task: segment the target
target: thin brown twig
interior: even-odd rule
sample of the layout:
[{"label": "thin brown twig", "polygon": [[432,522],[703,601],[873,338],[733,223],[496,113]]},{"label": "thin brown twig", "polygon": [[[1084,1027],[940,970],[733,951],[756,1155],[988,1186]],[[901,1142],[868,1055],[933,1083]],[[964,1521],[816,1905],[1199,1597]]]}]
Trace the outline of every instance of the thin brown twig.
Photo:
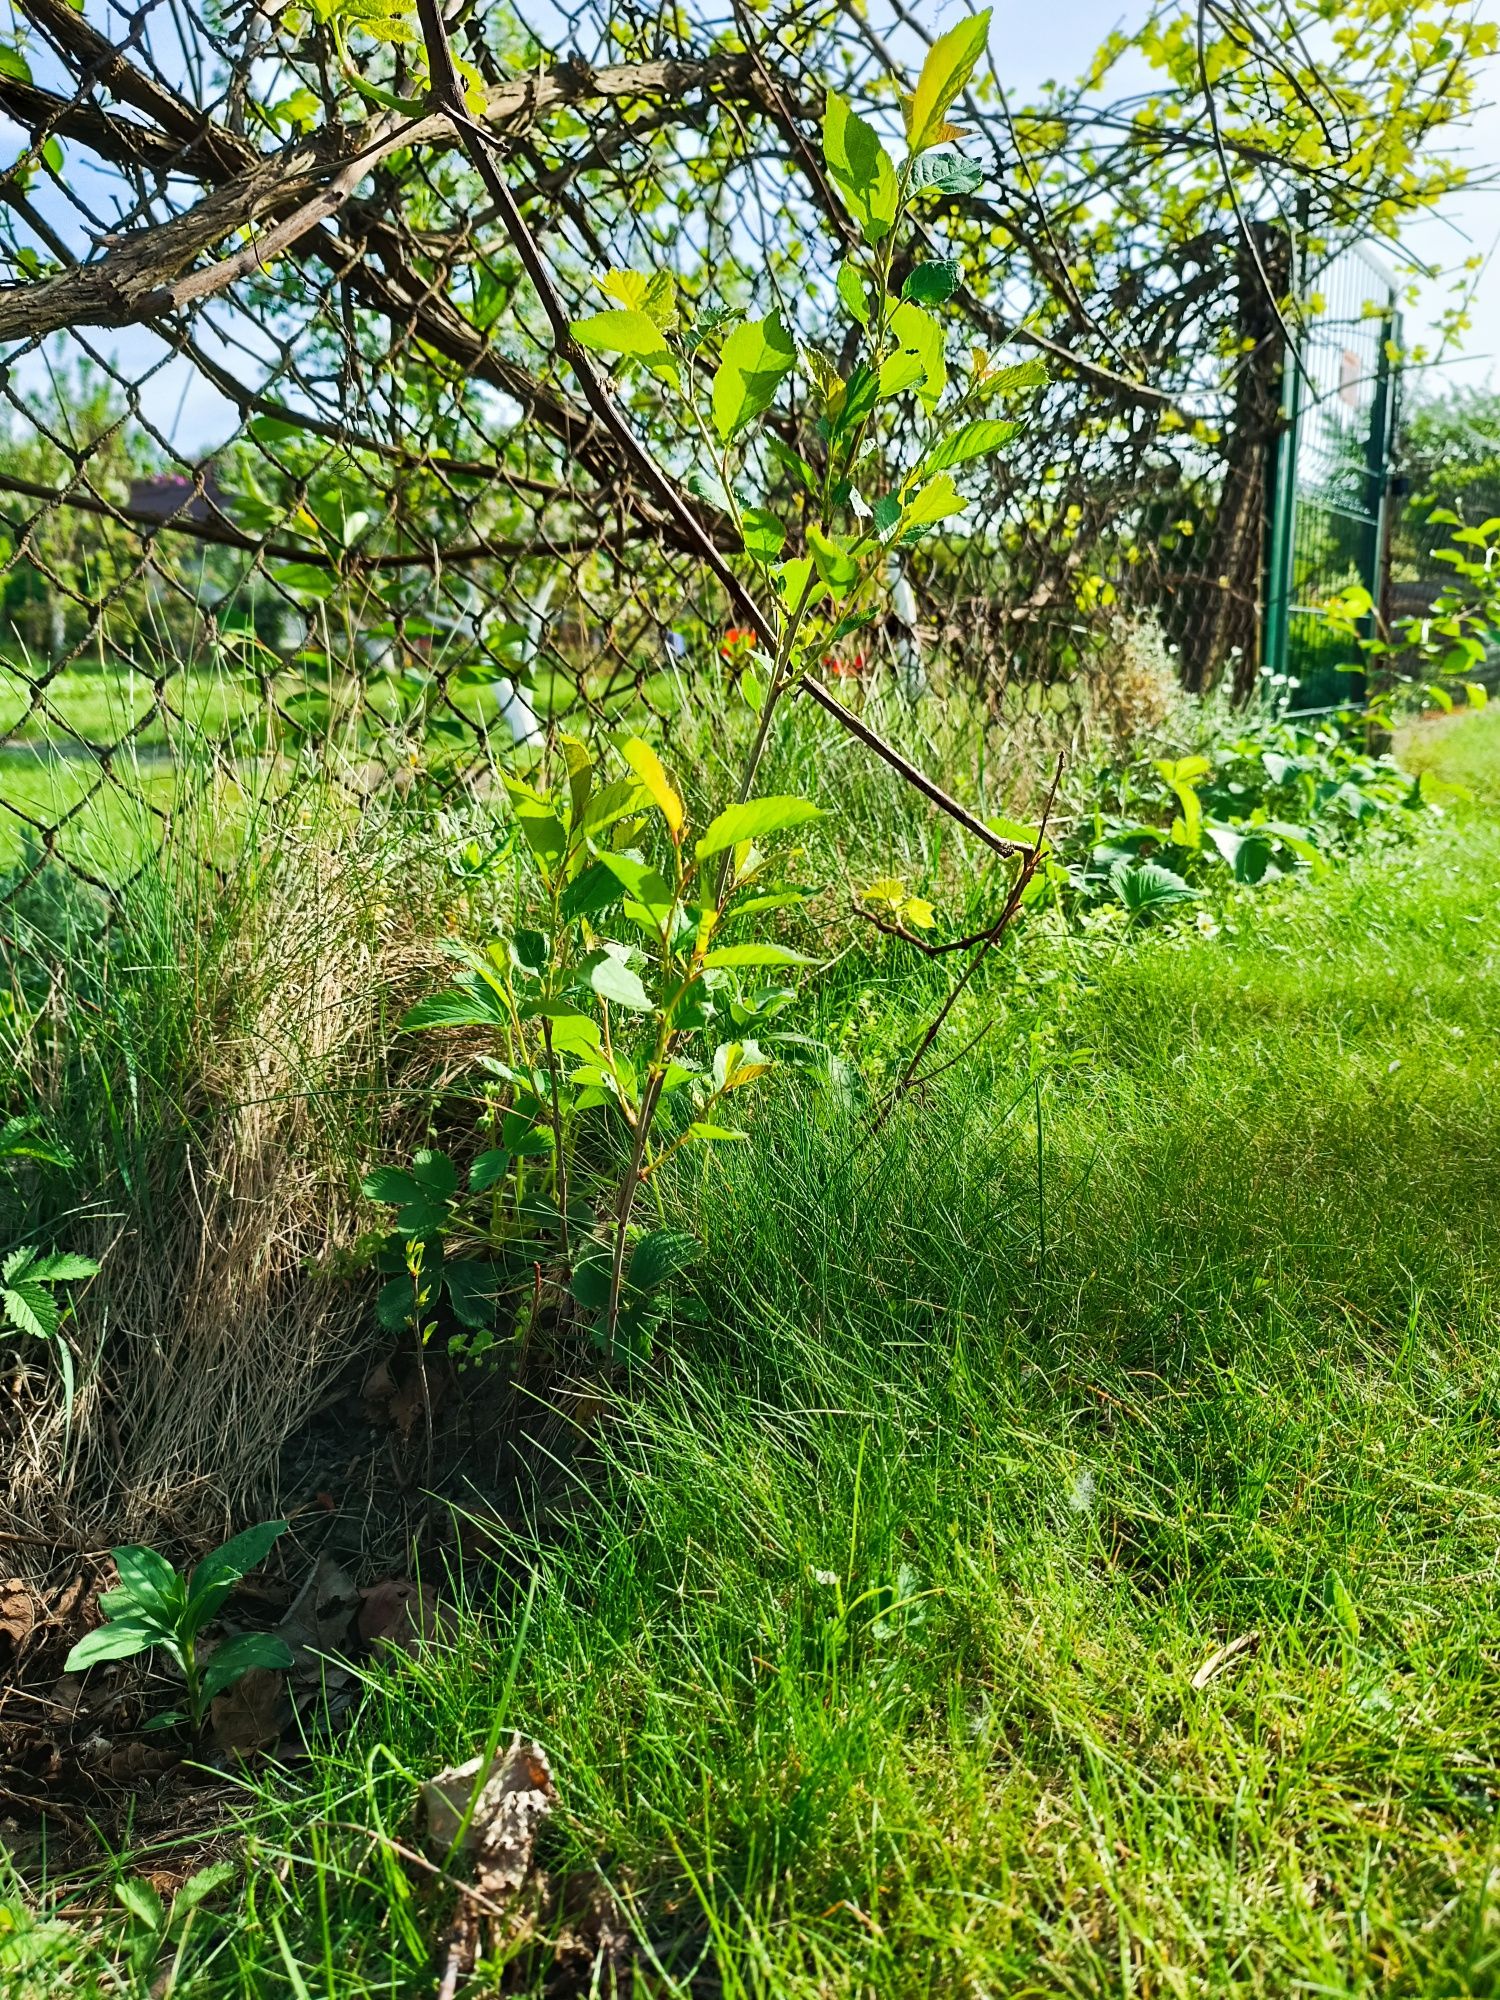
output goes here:
[{"label": "thin brown twig", "polygon": [[[568,309],[491,150],[491,135],[467,110],[439,0],[418,0],[418,12],[427,52],[434,102],[446,113],[481,178],[548,319],[557,348],[573,370],[587,403],[650,491],[684,533],[690,547],[724,589],[736,611],[773,656],[777,650],[776,627],[715,542],[698,514],[640,441],[612,398],[602,377],[574,335]],[[796,684],[913,787],[973,835],[1002,855],[1025,851],[997,834],[805,672]]]},{"label": "thin brown twig", "polygon": [[996,922],[982,934],[973,956],[931,1020],[896,1085],[878,1107],[871,1125],[877,1131],[887,1120],[905,1095],[926,1079],[918,1074],[921,1062],[986,956],[999,942],[1020,908],[1021,899],[1044,855],[1047,829],[1063,770],[1063,756],[1060,752],[1053,780],[1040,822],[1036,845],[1025,852],[1024,859]]}]

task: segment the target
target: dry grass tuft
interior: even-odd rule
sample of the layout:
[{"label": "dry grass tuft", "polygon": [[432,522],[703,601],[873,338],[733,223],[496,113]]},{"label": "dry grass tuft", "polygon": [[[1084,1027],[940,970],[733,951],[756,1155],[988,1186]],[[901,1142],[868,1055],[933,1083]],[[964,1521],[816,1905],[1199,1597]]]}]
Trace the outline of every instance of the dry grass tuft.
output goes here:
[{"label": "dry grass tuft", "polygon": [[[393,1026],[434,975],[435,877],[388,821],[323,810],[279,827],[225,886],[178,874],[167,887],[170,920],[155,937],[160,963],[129,966],[142,941],[128,933],[115,940],[114,987],[149,974],[147,1004],[176,1016],[155,1022],[158,1070],[145,1090],[135,1074],[144,1029],[97,1041],[92,1055],[135,1122],[120,1175],[103,1175],[83,1216],[58,1225],[58,1238],[101,1257],[104,1271],[78,1302],[79,1395],[70,1438],[43,1359],[13,1403],[11,1519],[65,1540],[210,1539],[231,1519],[275,1504],[280,1449],[374,1335],[368,1287],[339,1274],[369,1219],[358,1194],[361,1173],[381,1147],[402,1145],[403,1104],[422,1114],[421,1052]],[[66,1089],[54,1051],[38,1050],[37,1074]]]}]

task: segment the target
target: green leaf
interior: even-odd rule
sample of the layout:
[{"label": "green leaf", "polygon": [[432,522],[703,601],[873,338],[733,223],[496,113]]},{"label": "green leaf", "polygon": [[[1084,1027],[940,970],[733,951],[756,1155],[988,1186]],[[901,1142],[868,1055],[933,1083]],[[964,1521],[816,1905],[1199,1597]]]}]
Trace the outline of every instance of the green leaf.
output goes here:
[{"label": "green leaf", "polygon": [[1331,1592],[1333,1609],[1338,1622],[1348,1639],[1355,1644],[1359,1641],[1361,1630],[1361,1623],[1354,1602],[1338,1574],[1334,1571],[1331,1575]]},{"label": "green leaf", "polygon": [[974,192],[984,181],[984,171],[976,164],[953,152],[930,152],[909,162],[907,170],[907,185],[910,193],[929,192],[964,195]]},{"label": "green leaf", "polygon": [[[400,1023],[401,1029],[409,1031],[448,1027],[491,1027],[507,1025],[510,1015],[504,999],[482,980],[475,979],[471,983],[436,994],[409,1010]],[[386,1196],[374,1196],[375,1199],[391,1199]]]},{"label": "green leaf", "polygon": [[696,1239],[681,1232],[657,1229],[642,1237],[631,1250],[627,1274],[629,1284],[636,1289],[647,1291],[654,1289],[671,1276],[695,1263],[700,1255],[700,1246]]},{"label": "green leaf", "polygon": [[537,1007],[536,1016],[548,1021],[548,1032],[553,1049],[556,1053],[568,1055],[598,1055],[601,1044],[600,1026],[591,1016],[561,1003],[547,1002]]},{"label": "green leaf", "polygon": [[1050,378],[1046,363],[1038,357],[1025,362],[1008,365],[983,376],[978,386],[986,398],[997,395],[1007,397],[1030,394],[1045,386]]},{"label": "green leaf", "polygon": [[511,1156],[508,1150],[501,1148],[491,1148],[479,1154],[471,1164],[469,1172],[469,1187],[471,1192],[480,1193],[488,1191],[504,1178],[511,1164]]},{"label": "green leaf", "polygon": [[904,352],[915,355],[922,363],[923,377],[917,392],[920,400],[929,408],[934,407],[941,397],[948,380],[941,327],[922,308],[905,299],[892,311],[890,323],[892,332]]},{"label": "green leaf", "polygon": [[704,955],[703,964],[710,968],[751,967],[794,965],[811,963],[807,956],[788,947],[773,943],[745,943],[715,948]]},{"label": "green leaf", "polygon": [[[814,575],[814,567],[810,557],[793,557],[779,564],[774,573],[783,603],[789,610],[794,610],[801,604]],[[810,609],[822,594],[824,588],[820,579],[805,600]]]},{"label": "green leaf", "polygon": [[854,218],[865,241],[873,245],[887,237],[895,223],[899,193],[896,171],[874,128],[855,114],[845,98],[830,90],[827,98],[823,126],[823,151],[829,173]]},{"label": "green leaf", "polygon": [[675,385],[677,381],[677,363],[666,343],[661,328],[645,311],[614,308],[571,323],[570,330],[576,341],[590,350],[637,359],[653,374]]},{"label": "green leaf", "polygon": [[182,1603],[184,1595],[182,1582],[169,1563],[156,1551],[146,1547],[128,1546],[115,1548],[111,1551],[120,1579],[120,1587],[133,1607],[144,1613],[171,1616]]},{"label": "green leaf", "polygon": [[492,1327],[495,1319],[500,1277],[494,1266],[477,1259],[461,1259],[445,1264],[443,1272],[443,1284],[455,1315],[464,1326],[476,1331]]},{"label": "green leaf", "polygon": [[252,1668],[287,1670],[293,1665],[293,1655],[283,1640],[270,1633],[248,1633],[231,1638],[216,1648],[203,1670],[201,1684],[203,1697],[210,1700],[230,1686]]},{"label": "green leaf", "polygon": [[28,1276],[17,1280],[0,1290],[0,1302],[10,1323],[19,1330],[38,1338],[51,1339],[56,1333],[61,1317],[60,1310],[55,1300],[43,1284],[35,1282]]},{"label": "green leaf", "polygon": [[849,313],[861,327],[868,328],[871,320],[867,279],[859,267],[848,259],[840,264],[836,278],[836,291]]},{"label": "green leaf", "polygon": [[620,885],[610,870],[599,861],[595,861],[582,871],[564,890],[559,900],[560,915],[569,922],[598,916],[620,898],[622,891]]},{"label": "green leaf", "polygon": [[51,1283],[84,1279],[97,1274],[100,1268],[97,1262],[85,1257],[64,1253],[57,1253],[35,1260],[30,1267],[30,1276]]},{"label": "green leaf", "polygon": [[946,114],[969,81],[987,45],[990,11],[962,19],[931,46],[907,111],[907,138],[912,155],[920,154],[945,135]]},{"label": "green leaf", "polygon": [[203,1559],[192,1571],[187,1585],[188,1605],[195,1618],[194,1629],[199,1629],[227,1598],[236,1583],[264,1560],[277,1540],[290,1524],[284,1520],[273,1520],[245,1530]]},{"label": "green leaf", "polygon": [[748,840],[755,840],[803,824],[822,815],[822,809],[805,800],[790,796],[767,796],[728,807],[713,819],[696,845],[696,855],[699,860]]},{"label": "green leaf", "polygon": [[695,1121],[686,1128],[685,1138],[692,1140],[709,1143],[743,1141],[749,1137],[745,1132],[721,1126],[711,1122]]},{"label": "green leaf", "polygon": [[676,281],[673,274],[665,269],[647,274],[615,269],[608,272],[602,281],[602,289],[628,311],[645,315],[664,331],[669,331],[677,325]]},{"label": "green leaf", "polygon": [[917,265],[910,271],[902,289],[902,298],[924,306],[941,304],[951,297],[958,288],[961,268],[955,260],[931,260]]},{"label": "green leaf", "polygon": [[142,1878],[124,1878],[115,1885],[116,1898],[130,1917],[153,1933],[159,1931],[164,1921],[164,1910],[160,1897],[152,1885]]},{"label": "green leaf", "polygon": [[881,365],[876,382],[876,392],[879,398],[890,399],[926,380],[926,364],[920,355],[910,350],[898,352],[888,357]]},{"label": "green leaf", "polygon": [[187,1915],[210,1896],[227,1887],[237,1879],[238,1870],[234,1862],[223,1860],[199,1869],[184,1882],[173,1897],[170,1916],[170,1928],[175,1932]]},{"label": "green leaf", "polygon": [[842,538],[826,536],[814,523],[808,523],[807,541],[819,578],[835,597],[842,597],[858,582],[860,566]]},{"label": "green leaf", "polygon": [[1158,863],[1147,861],[1134,866],[1119,862],[1110,872],[1111,886],[1131,916],[1152,914],[1187,900],[1195,900],[1199,893],[1173,871]]},{"label": "green leaf", "polygon": [[131,1658],[161,1643],[161,1634],[155,1624],[125,1615],[88,1633],[73,1646],[64,1662],[64,1672],[76,1672],[106,1661]]},{"label": "green leaf", "polygon": [[681,798],[671,783],[656,751],[641,738],[631,737],[621,745],[621,754],[639,779],[662,814],[675,841],[685,824],[685,811]]},{"label": "green leaf", "polygon": [[742,514],[742,531],[745,550],[754,559],[767,565],[778,558],[785,543],[786,533],[784,526],[776,516],[767,510],[756,508],[745,508]]},{"label": "green leaf", "polygon": [[589,969],[589,980],[593,991],[602,999],[638,1012],[649,1013],[654,1011],[653,1004],[637,973],[615,955],[604,952]]},{"label": "green leaf", "polygon": [[950,473],[942,472],[927,481],[903,508],[901,523],[903,532],[931,525],[940,520],[964,511],[968,503],[956,490]]},{"label": "green leaf", "polygon": [[928,474],[964,463],[997,450],[1016,436],[1021,428],[1018,422],[1007,420],[976,419],[965,424],[933,448],[923,460],[923,473]]},{"label": "green leaf", "polygon": [[712,382],[712,407],[715,425],[721,439],[726,442],[764,413],[772,405],[781,384],[796,363],[795,342],[776,311],[765,318],[737,326],[724,342],[721,359]]}]

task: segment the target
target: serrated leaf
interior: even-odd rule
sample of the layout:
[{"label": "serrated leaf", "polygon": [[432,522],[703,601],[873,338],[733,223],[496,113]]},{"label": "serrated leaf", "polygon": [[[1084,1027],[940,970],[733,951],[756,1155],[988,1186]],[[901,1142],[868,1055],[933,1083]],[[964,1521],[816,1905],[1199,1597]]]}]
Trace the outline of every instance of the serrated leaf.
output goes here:
[{"label": "serrated leaf", "polygon": [[929,474],[959,465],[997,450],[1016,436],[1021,428],[1018,422],[1007,420],[975,419],[965,424],[933,448],[923,462],[923,472]]},{"label": "serrated leaf", "polygon": [[653,1290],[671,1276],[692,1265],[700,1255],[700,1246],[696,1239],[681,1232],[657,1229],[642,1237],[634,1246],[630,1254],[627,1273],[628,1281],[632,1288],[644,1291]]},{"label": "serrated leaf", "polygon": [[908,275],[902,289],[902,297],[923,306],[942,304],[958,290],[961,269],[955,260],[928,260],[915,266]]},{"label": "serrated leaf", "polygon": [[1116,894],[1131,915],[1148,914],[1197,897],[1198,893],[1181,877],[1160,863],[1148,861],[1134,866],[1121,862],[1111,870],[1110,880]]},{"label": "serrated leaf", "polygon": [[779,556],[786,540],[786,531],[779,519],[766,509],[747,508],[742,511],[742,533],[745,550],[753,559],[766,564],[774,562]]},{"label": "serrated leaf", "polygon": [[796,347],[779,314],[774,312],[763,319],[738,325],[723,343],[720,362],[713,379],[711,399],[714,421],[719,437],[726,442],[764,413],[773,403],[781,384],[795,365]]},{"label": "serrated leaf", "polygon": [[843,597],[858,582],[860,566],[842,538],[827,536],[812,522],[807,527],[807,543],[819,578],[835,597]]},{"label": "serrated leaf", "polygon": [[874,128],[858,116],[839,92],[828,92],[823,123],[824,158],[830,175],[867,243],[878,244],[891,232],[897,214],[899,191],[895,169]]},{"label": "serrated leaf", "polygon": [[728,807],[713,819],[696,845],[696,855],[699,860],[748,840],[758,840],[822,816],[822,809],[805,800],[790,796],[767,796]]},{"label": "serrated leaf", "polygon": [[400,1022],[400,1027],[407,1031],[452,1027],[476,1026],[489,1027],[505,1025],[510,1017],[503,998],[484,982],[476,979],[469,985],[450,989],[432,996],[410,1009]]},{"label": "serrated leaf", "polygon": [[955,153],[929,152],[910,162],[907,171],[907,185],[910,193],[930,192],[963,195],[974,192],[984,181],[984,172],[977,164]]},{"label": "serrated leaf", "polygon": [[928,480],[903,508],[901,524],[903,532],[930,525],[940,520],[964,511],[968,503],[956,490],[950,473],[942,472]]},{"label": "serrated leaf", "polygon": [[607,273],[602,282],[602,289],[625,309],[643,314],[664,332],[673,330],[678,322],[675,276],[666,270],[645,274],[615,269]]},{"label": "serrated leaf", "polygon": [[95,1260],[69,1253],[54,1253],[34,1261],[30,1269],[30,1277],[51,1283],[79,1280],[96,1275],[100,1267]]},{"label": "serrated leaf", "polygon": [[165,1912],[160,1896],[152,1885],[142,1878],[130,1877],[115,1883],[115,1895],[120,1905],[135,1922],[154,1934],[159,1932],[164,1922]]},{"label": "serrated leaf", "polygon": [[61,1315],[57,1303],[46,1287],[27,1276],[18,1279],[0,1290],[0,1303],[10,1324],[20,1331],[37,1338],[49,1340],[56,1334]]},{"label": "serrated leaf", "polygon": [[948,380],[942,332],[938,323],[919,306],[904,299],[893,310],[890,321],[891,329],[903,352],[915,355],[922,365],[923,377],[917,387],[918,398],[930,409],[941,399]]},{"label": "serrated leaf", "polygon": [[869,328],[870,320],[867,279],[861,269],[848,259],[840,264],[836,278],[836,291],[849,313],[861,327]]},{"label": "serrated leaf", "polygon": [[675,385],[678,379],[677,362],[665,341],[661,327],[643,310],[613,309],[571,323],[570,330],[575,340],[589,350],[638,360],[654,375]]},{"label": "serrated leaf", "polygon": [[469,1185],[471,1192],[480,1193],[490,1191],[509,1171],[511,1160],[510,1152],[503,1148],[491,1148],[479,1154],[471,1164],[469,1172]]},{"label": "serrated leaf", "polygon": [[948,110],[967,85],[987,45],[990,15],[989,10],[963,19],[932,43],[907,110],[907,139],[912,155],[919,155],[942,136]]}]

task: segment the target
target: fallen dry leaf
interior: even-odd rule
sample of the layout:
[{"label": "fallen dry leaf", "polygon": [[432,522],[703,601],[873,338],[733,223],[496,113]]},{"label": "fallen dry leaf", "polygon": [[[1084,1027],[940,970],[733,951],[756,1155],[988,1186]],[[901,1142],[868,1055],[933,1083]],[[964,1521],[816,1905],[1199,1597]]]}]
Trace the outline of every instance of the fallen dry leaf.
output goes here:
[{"label": "fallen dry leaf", "polygon": [[[537,1742],[516,1735],[499,1763],[485,1775],[480,1757],[444,1771],[423,1785],[421,1794],[428,1847],[446,1860],[456,1851],[473,1859],[473,1892],[464,1893],[445,1940],[446,1956],[438,2000],[452,2000],[459,1979],[471,1972],[479,1952],[481,1916],[487,1918],[493,1934],[512,1911],[531,1870],[537,1829],[558,1801],[546,1753]],[[493,1949],[499,1950],[500,1937],[492,1936]]]},{"label": "fallen dry leaf", "polygon": [[294,1717],[287,1675],[279,1670],[251,1666],[234,1684],[210,1702],[210,1722],[215,1743],[220,1750],[237,1756],[248,1756],[274,1747]]},{"label": "fallen dry leaf", "polygon": [[37,1626],[39,1608],[38,1601],[30,1587],[21,1579],[14,1578],[0,1581],[0,1659],[18,1660]]},{"label": "fallen dry leaf", "polygon": [[1260,1637],[1259,1630],[1251,1630],[1215,1651],[1193,1674],[1190,1685],[1194,1691],[1202,1691],[1236,1659],[1259,1647]]},{"label": "fallen dry leaf", "polygon": [[344,1652],[351,1647],[362,1594],[349,1573],[332,1557],[320,1554],[309,1577],[275,1631],[294,1654],[294,1675],[309,1671],[317,1678],[317,1663],[311,1655]]},{"label": "fallen dry leaf", "polygon": [[414,1655],[426,1641],[453,1636],[453,1618],[431,1585],[404,1578],[393,1578],[381,1580],[359,1594],[363,1600],[358,1619],[358,1636],[373,1652],[401,1649]]}]

